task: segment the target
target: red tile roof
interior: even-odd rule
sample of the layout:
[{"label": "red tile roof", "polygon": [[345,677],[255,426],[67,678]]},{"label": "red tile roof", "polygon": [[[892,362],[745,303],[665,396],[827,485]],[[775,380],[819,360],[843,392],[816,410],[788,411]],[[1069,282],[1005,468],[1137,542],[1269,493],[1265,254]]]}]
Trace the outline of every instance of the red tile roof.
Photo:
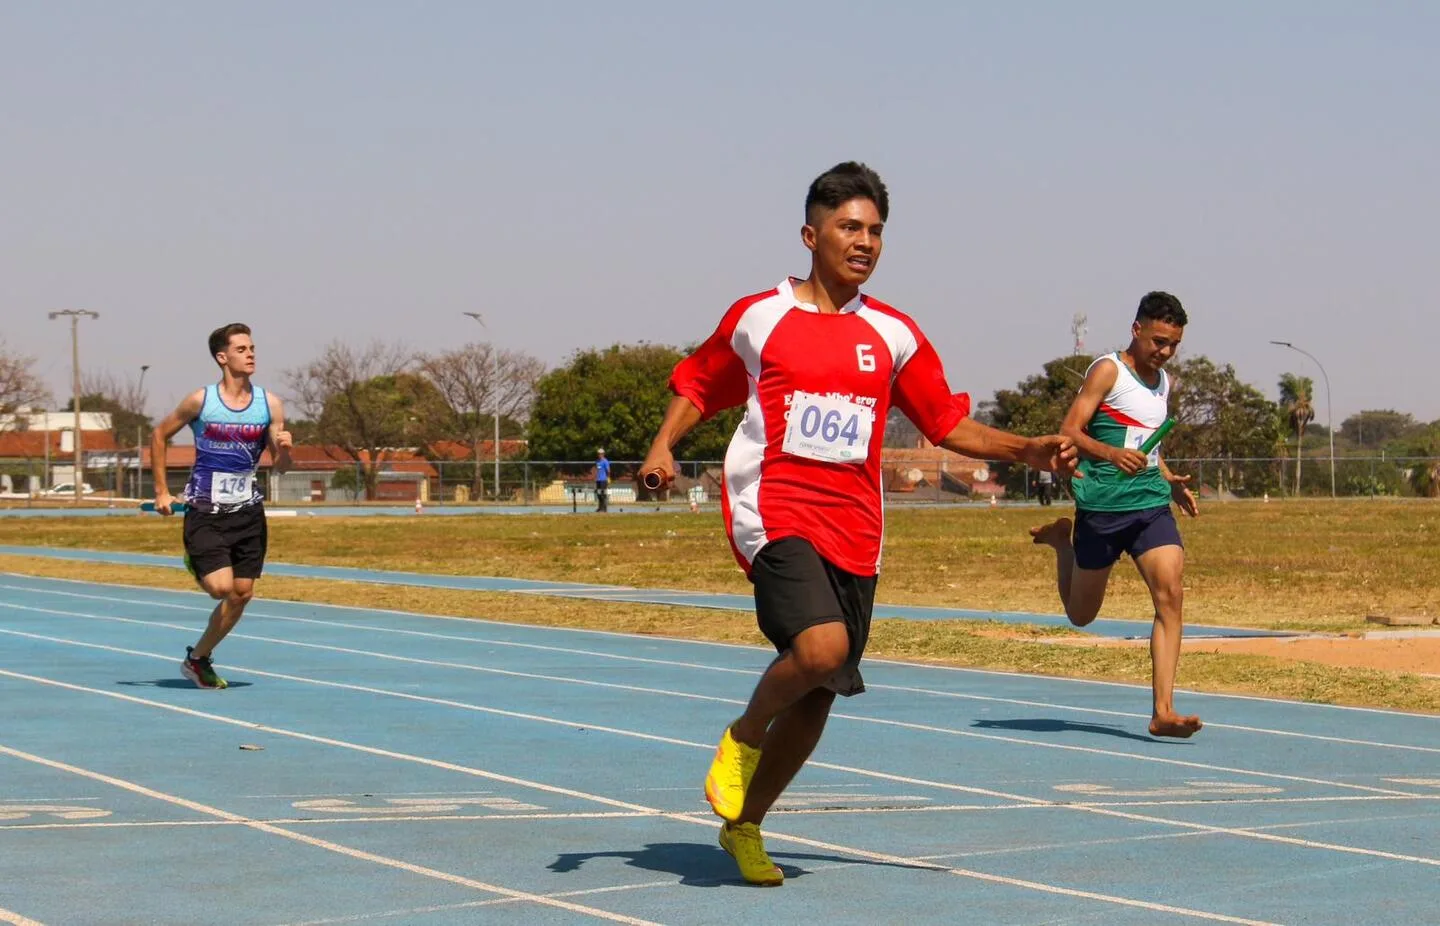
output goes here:
[{"label": "red tile roof", "polygon": [[[440,440],[432,443],[426,448],[431,456],[442,461],[469,461],[475,459],[476,454],[474,445],[462,441]],[[502,459],[512,459],[524,457],[528,450],[528,440],[501,439],[500,444],[500,454]],[[482,460],[493,460],[495,453],[493,439],[479,442],[479,455]]]},{"label": "red tile roof", "polygon": [[[48,434],[50,444],[49,453],[52,458],[62,457],[74,450],[61,450],[63,431],[0,431],[0,458],[9,459],[43,458],[45,454],[45,442]],[[114,452],[117,448],[116,436],[110,431],[85,430],[81,432],[82,437],[81,446],[83,452]]]}]

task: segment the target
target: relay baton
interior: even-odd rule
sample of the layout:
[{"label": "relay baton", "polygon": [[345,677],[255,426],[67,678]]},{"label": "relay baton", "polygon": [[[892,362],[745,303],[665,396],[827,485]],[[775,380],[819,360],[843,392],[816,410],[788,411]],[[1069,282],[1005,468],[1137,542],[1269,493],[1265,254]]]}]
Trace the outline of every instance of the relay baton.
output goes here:
[{"label": "relay baton", "polygon": [[1148,455],[1174,427],[1176,422],[1174,418],[1168,418],[1144,441],[1138,449],[1140,453]]},{"label": "relay baton", "polygon": [[[172,513],[177,514],[183,513],[187,510],[188,506],[185,502],[177,499],[171,505],[171,509]],[[156,504],[151,500],[140,505],[140,510],[146,512],[156,512]]]},{"label": "relay baton", "polygon": [[643,485],[647,490],[656,491],[660,489],[665,481],[661,470],[657,469],[644,473],[641,480]]}]

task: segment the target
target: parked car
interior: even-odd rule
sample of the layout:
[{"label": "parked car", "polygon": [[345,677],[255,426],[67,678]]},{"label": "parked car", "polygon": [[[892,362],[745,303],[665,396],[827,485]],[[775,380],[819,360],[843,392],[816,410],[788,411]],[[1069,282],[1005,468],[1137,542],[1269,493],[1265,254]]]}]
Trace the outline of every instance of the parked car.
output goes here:
[{"label": "parked car", "polygon": [[[75,493],[75,484],[72,482],[61,482],[44,491],[44,495],[65,496],[73,496]],[[95,490],[88,482],[81,485],[81,491],[83,495],[93,494]]]}]

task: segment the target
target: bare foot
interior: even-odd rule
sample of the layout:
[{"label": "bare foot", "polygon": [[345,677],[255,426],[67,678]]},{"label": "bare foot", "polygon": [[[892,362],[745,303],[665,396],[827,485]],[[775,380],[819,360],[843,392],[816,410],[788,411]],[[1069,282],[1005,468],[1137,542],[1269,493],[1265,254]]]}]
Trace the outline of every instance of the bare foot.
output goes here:
[{"label": "bare foot", "polygon": [[1167,715],[1167,716],[1153,716],[1149,726],[1149,732],[1154,736],[1185,738],[1191,737],[1203,727],[1203,723],[1198,716]]},{"label": "bare foot", "polygon": [[1033,543],[1048,545],[1057,548],[1070,543],[1072,528],[1072,521],[1067,518],[1060,518],[1052,523],[1029,529]]}]

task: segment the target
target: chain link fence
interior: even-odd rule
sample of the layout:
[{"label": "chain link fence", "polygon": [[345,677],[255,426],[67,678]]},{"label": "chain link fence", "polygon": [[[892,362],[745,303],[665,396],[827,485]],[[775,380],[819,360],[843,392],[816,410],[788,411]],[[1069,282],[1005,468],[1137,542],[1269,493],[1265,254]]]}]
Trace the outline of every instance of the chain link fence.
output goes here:
[{"label": "chain link fence", "polygon": [[[500,461],[497,493],[495,462],[432,461],[412,458],[382,463],[372,475],[356,464],[275,474],[262,469],[257,480],[267,499],[276,504],[385,504],[562,506],[574,509],[598,507],[595,461]],[[1041,474],[1024,465],[970,460],[937,450],[887,450],[882,459],[882,479],[887,502],[925,504],[1036,499],[1042,488]],[[1293,457],[1168,459],[1171,470],[1193,476],[1192,486],[1208,498],[1324,498],[1332,495],[1332,460],[1326,456],[1307,456],[1298,461]],[[1337,456],[1333,462],[1333,494],[1337,497],[1440,497],[1440,458],[1379,455]],[[701,505],[719,502],[723,477],[721,460],[678,461],[675,483],[659,492],[647,492],[638,483],[639,460],[612,460],[608,488],[610,505],[645,503]],[[134,454],[87,453],[83,479],[93,500],[154,498],[152,474],[137,467]],[[41,460],[0,462],[0,490],[10,498],[45,498],[47,489],[72,478],[72,468],[53,461],[48,479]],[[189,476],[183,468],[169,471],[170,492],[178,494]],[[1067,498],[1070,486],[1057,478],[1045,487],[1051,497]]]}]

